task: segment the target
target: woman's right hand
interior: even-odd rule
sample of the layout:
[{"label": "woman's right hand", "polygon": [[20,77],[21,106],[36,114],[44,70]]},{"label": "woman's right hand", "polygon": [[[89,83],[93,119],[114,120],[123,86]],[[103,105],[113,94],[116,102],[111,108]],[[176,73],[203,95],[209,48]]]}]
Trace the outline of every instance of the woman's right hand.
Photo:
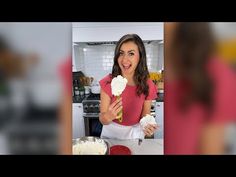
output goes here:
[{"label": "woman's right hand", "polygon": [[106,112],[107,116],[111,121],[115,119],[118,119],[119,118],[118,114],[122,109],[122,99],[120,96],[120,98],[115,100],[108,108],[108,111]]}]

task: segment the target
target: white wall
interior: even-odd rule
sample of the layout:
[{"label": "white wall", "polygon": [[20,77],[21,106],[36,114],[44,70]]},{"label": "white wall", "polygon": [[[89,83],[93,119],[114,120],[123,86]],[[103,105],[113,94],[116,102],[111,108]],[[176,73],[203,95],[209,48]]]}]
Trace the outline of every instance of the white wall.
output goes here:
[{"label": "white wall", "polygon": [[73,42],[89,42],[110,41],[117,41],[124,35],[130,33],[135,33],[139,35],[143,40],[163,40],[163,23],[160,22],[156,23],[134,23],[132,22],[120,23],[116,22],[118,23],[73,23]]},{"label": "white wall", "polygon": [[218,39],[236,38],[236,22],[212,22],[211,24],[213,28],[213,30],[215,34]]},{"label": "white wall", "polygon": [[160,70],[164,70],[164,45],[162,42],[160,45],[159,43],[158,50],[159,48],[158,52],[159,50],[158,55],[157,68],[158,72]]},{"label": "white wall", "polygon": [[73,61],[72,65],[74,65],[75,71],[84,71],[85,67],[84,57],[84,53],[83,48],[84,50],[84,45],[80,44],[81,45],[74,44],[73,47]]}]

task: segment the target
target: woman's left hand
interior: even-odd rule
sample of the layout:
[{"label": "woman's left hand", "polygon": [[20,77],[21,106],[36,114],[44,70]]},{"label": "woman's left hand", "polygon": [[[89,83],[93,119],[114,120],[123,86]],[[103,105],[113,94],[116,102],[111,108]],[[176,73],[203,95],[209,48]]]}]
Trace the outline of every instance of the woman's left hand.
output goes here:
[{"label": "woman's left hand", "polygon": [[145,129],[143,130],[146,136],[152,136],[159,126],[156,124],[149,124],[143,128]]}]

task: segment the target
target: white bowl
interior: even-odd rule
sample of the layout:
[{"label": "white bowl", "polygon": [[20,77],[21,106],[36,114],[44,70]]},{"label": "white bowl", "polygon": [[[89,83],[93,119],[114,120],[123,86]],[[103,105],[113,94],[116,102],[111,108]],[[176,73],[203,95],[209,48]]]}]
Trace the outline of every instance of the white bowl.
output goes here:
[{"label": "white bowl", "polygon": [[109,154],[109,146],[107,142],[102,139],[98,137],[88,136],[80,138],[77,139],[74,139],[72,143],[73,143],[73,154],[76,155],[105,155]]}]

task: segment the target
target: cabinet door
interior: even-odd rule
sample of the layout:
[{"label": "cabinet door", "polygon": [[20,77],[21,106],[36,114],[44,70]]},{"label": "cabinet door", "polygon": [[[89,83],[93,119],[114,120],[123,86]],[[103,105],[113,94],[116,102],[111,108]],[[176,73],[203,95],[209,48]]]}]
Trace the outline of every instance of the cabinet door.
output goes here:
[{"label": "cabinet door", "polygon": [[159,139],[163,139],[164,126],[163,125],[163,117],[164,117],[163,113],[164,109],[164,105],[163,102],[156,102],[156,106],[155,113],[156,111],[156,116],[155,118],[157,123],[160,127],[159,126],[159,130],[156,131],[154,135],[154,138]]},{"label": "cabinet door", "polygon": [[83,107],[82,103],[74,103],[73,106],[73,116],[72,125],[73,131],[72,129],[73,135],[73,139],[85,136],[84,122],[83,113]]},{"label": "cabinet door", "polygon": [[80,23],[73,23],[72,30],[72,41],[75,42],[93,42],[116,41],[120,39],[124,34],[127,34],[131,32],[134,33],[138,34],[142,39],[143,40],[163,40],[163,22],[156,22],[134,23],[124,23],[120,22],[110,23],[100,23],[102,22],[97,23],[91,22],[93,23],[83,22],[85,23],[78,22]]}]

